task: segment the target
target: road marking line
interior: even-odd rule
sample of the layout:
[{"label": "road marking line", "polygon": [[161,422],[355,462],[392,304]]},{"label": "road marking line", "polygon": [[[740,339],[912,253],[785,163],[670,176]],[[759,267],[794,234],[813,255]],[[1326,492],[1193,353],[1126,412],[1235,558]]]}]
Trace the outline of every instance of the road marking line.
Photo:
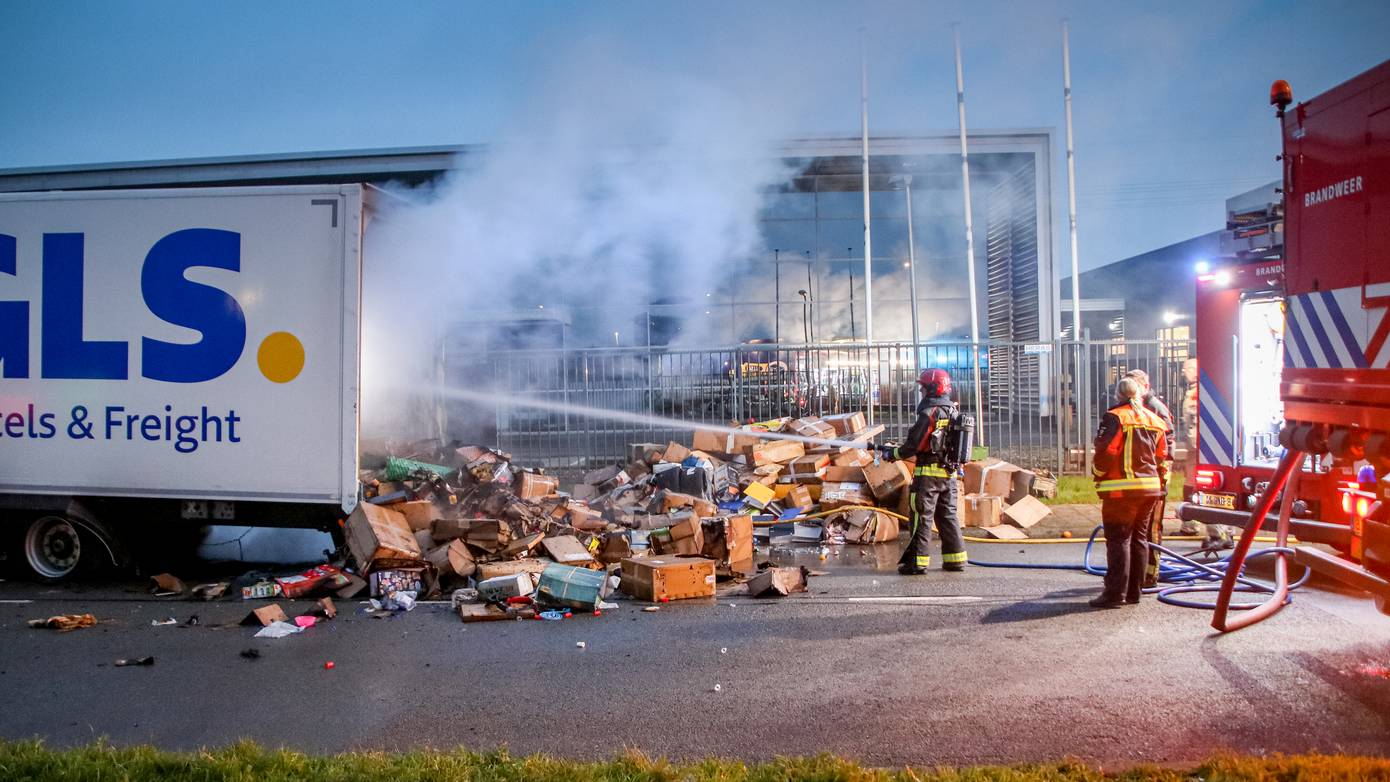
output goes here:
[{"label": "road marking line", "polygon": [[856,602],[903,603],[933,605],[946,605],[982,602],[984,598],[976,596],[901,596],[897,597],[889,596],[852,596],[843,598],[849,602]]},{"label": "road marking line", "polygon": [[0,604],[29,604],[35,601],[26,599],[7,599],[5,600],[0,600]]}]

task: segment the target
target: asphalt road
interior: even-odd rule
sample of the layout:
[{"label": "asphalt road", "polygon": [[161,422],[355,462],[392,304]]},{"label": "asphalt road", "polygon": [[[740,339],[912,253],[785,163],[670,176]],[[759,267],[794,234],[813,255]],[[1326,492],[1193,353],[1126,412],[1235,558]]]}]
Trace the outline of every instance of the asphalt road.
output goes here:
[{"label": "asphalt road", "polygon": [[[1100,582],[1080,572],[972,568],[966,573],[903,578],[892,572],[895,550],[847,548],[822,564],[811,550],[798,558],[829,574],[814,577],[811,594],[766,602],[730,595],[713,602],[672,603],[648,614],[637,604],[561,622],[462,624],[442,605],[425,605],[397,618],[371,618],[349,603],[333,622],[282,640],[252,640],[253,629],[235,625],[248,609],[240,600],[208,603],[153,599],[137,584],[60,588],[0,582],[0,737],[42,737],[54,746],[87,743],[97,738],[183,749],[222,745],[243,738],[310,751],[507,746],[515,753],[542,751],[580,758],[608,757],[628,746],[678,759],[713,755],[755,759],[833,751],[873,764],[968,764],[1077,758],[1111,765],[1195,760],[1217,751],[1390,753],[1390,679],[1373,667],[1390,664],[1390,622],[1362,598],[1310,589],[1271,621],[1223,638],[1210,633],[1207,614],[1148,602],[1125,610],[1092,611],[1085,604]],[[1082,546],[976,545],[972,558],[1019,561],[1077,561]],[[27,628],[26,619],[71,612],[93,612],[101,625],[64,634]],[[201,617],[198,627],[154,627],[151,619]],[[153,667],[112,667],[114,659],[155,655]],[[258,661],[238,656],[251,646],[262,650]]]}]

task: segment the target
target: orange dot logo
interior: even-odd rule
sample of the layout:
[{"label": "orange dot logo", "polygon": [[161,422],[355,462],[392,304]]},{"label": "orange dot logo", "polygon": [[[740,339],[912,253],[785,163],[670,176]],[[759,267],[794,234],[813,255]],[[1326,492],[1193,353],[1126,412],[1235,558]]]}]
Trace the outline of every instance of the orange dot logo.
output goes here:
[{"label": "orange dot logo", "polygon": [[305,358],[303,345],[297,337],[287,332],[274,332],[266,337],[259,346],[257,360],[260,371],[269,380],[276,383],[287,383],[296,378],[303,369]]}]

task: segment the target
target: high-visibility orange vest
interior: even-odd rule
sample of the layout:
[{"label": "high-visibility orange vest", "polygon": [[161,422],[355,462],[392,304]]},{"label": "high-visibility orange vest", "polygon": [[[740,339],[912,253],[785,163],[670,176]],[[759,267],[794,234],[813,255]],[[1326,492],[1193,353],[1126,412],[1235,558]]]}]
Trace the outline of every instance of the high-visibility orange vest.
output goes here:
[{"label": "high-visibility orange vest", "polygon": [[1166,438],[1167,424],[1157,413],[1141,406],[1137,409],[1127,403],[1111,408],[1104,416],[1094,443],[1093,474],[1098,494],[1103,498],[1112,499],[1125,497],[1162,496],[1166,488],[1168,455]]}]

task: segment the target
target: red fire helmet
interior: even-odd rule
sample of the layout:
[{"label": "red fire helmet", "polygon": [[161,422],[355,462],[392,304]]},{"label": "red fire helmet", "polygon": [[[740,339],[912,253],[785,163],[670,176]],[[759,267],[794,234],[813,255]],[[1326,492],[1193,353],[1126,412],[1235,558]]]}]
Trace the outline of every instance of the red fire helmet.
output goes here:
[{"label": "red fire helmet", "polygon": [[950,396],[952,389],[951,377],[948,372],[942,369],[931,368],[922,371],[919,377],[918,382],[928,397],[941,397]]}]

